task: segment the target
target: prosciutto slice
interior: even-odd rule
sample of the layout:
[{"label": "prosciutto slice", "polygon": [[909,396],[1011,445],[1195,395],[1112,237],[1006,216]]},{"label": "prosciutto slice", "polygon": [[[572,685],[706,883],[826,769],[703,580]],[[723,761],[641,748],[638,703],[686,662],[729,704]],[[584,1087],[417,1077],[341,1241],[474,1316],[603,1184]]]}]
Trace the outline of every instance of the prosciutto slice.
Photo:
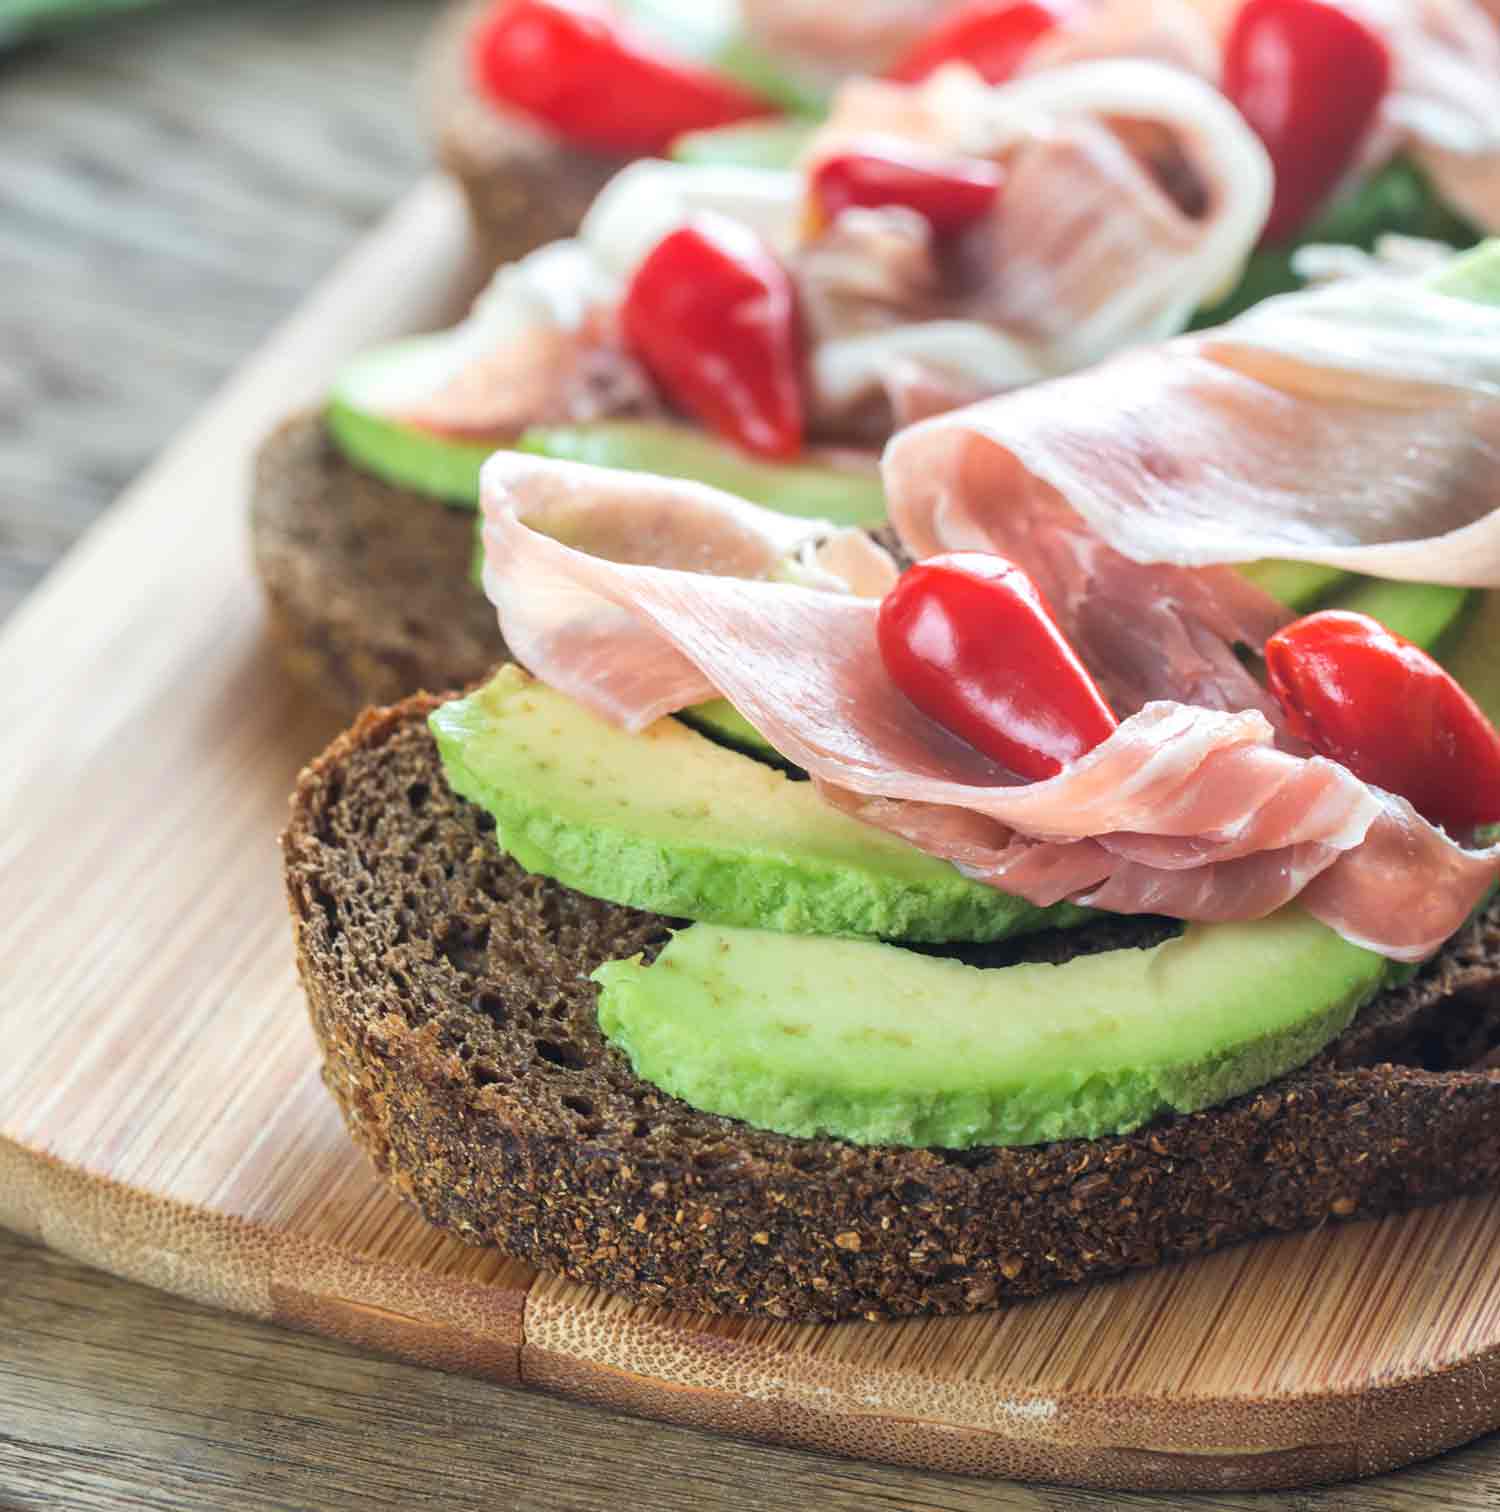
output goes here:
[{"label": "prosciutto slice", "polygon": [[[1085,365],[1128,342],[1159,339],[1184,327],[1194,310],[1234,282],[1262,227],[1271,201],[1271,169],[1264,150],[1234,108],[1209,84],[1179,68],[1147,60],[1116,59],[1047,70],[992,89],[962,65],[950,65],[916,88],[867,80],[846,85],[807,155],[812,164],[874,134],[1000,161],[1007,169],[1007,189],[997,209],[978,286],[933,317],[930,298],[907,316],[900,355],[912,360],[923,340],[933,365],[967,369],[980,361],[991,386],[1013,386]],[[824,338],[814,356],[815,376],[834,401],[851,391],[862,356],[867,382],[878,383],[879,343],[858,330],[845,341]],[[991,335],[994,350],[983,359],[952,344],[964,323]]]},{"label": "prosciutto slice", "polygon": [[[486,465],[485,478],[505,477],[505,494],[525,498],[526,525],[486,508],[486,590],[497,605],[502,632],[515,659],[617,723],[637,730],[666,714],[716,696],[716,686],[699,665],[677,651],[626,606],[599,597],[573,569],[578,562],[607,561],[618,571],[657,571],[671,580],[744,586],[773,579],[807,585],[822,598],[842,593],[881,597],[896,580],[895,563],[862,532],[775,513],[698,483],[501,452]],[[523,563],[511,546],[515,539],[533,543]],[[582,545],[590,555],[564,546],[565,542]]]},{"label": "prosciutto slice", "polygon": [[1393,59],[1392,89],[1382,108],[1381,122],[1366,152],[1366,162],[1380,162],[1397,150],[1407,149],[1430,174],[1443,198],[1487,231],[1500,230],[1500,17],[1474,0],[1345,0],[1349,7],[1384,37]]},{"label": "prosciutto slice", "polygon": [[1189,0],[1084,0],[1057,30],[1045,36],[1024,56],[1023,71],[1029,73],[1085,61],[1113,58],[1141,58],[1171,64],[1215,83],[1220,73],[1219,48],[1210,7],[1201,0],[1196,5]]},{"label": "prosciutto slice", "polygon": [[[1283,751],[1264,715],[1157,700],[1125,720],[1106,742],[1048,782],[1025,783],[915,710],[885,675],[874,636],[878,604],[829,571],[823,529],[775,517],[712,490],[501,453],[486,464],[482,492],[489,591],[509,643],[535,675],[631,729],[716,693],[728,698],[779,751],[808,771],[827,801],[953,862],[971,876],[1043,904],[1069,897],[1124,912],[1161,911],[1200,921],[1261,916],[1295,898],[1346,936],[1399,959],[1420,960],[1454,931],[1494,876],[1500,854],[1464,851],[1398,800],[1372,790],[1334,763]],[[1393,887],[1411,907],[1391,909]]]},{"label": "prosciutto slice", "polygon": [[1031,545],[1039,521],[1074,520],[1128,562],[1180,568],[1281,556],[1394,579],[1484,587],[1500,586],[1500,309],[1437,293],[1419,282],[1354,280],[1265,303],[1216,331],[1124,354],[1093,370],[923,422],[892,441],[884,463],[892,520],[916,556],[948,549],[987,549],[1010,554],[1046,579],[1045,540]]}]

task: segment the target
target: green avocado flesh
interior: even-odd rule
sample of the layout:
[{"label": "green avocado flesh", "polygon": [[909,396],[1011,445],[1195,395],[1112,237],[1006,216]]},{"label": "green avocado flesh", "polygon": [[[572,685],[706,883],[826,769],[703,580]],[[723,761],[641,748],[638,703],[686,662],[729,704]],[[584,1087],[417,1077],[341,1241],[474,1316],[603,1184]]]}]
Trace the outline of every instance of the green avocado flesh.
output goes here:
[{"label": "green avocado flesh", "polygon": [[433,365],[440,355],[443,335],[417,336],[357,356],[340,373],[328,395],[324,420],[332,440],[352,463],[389,482],[452,504],[477,507],[480,468],[497,447],[494,443],[453,438],[419,428],[382,413],[382,401],[390,386],[414,369],[418,372]]},{"label": "green avocado flesh", "polygon": [[682,710],[678,716],[693,728],[723,744],[761,759],[780,760],[779,755],[757,730],[726,699],[716,699]]},{"label": "green avocado flesh", "polygon": [[1341,569],[1295,561],[1267,559],[1241,565],[1237,570],[1274,598],[1292,609],[1302,610],[1312,606],[1347,575]]},{"label": "green avocado flesh", "polygon": [[1420,646],[1432,651],[1440,649],[1446,637],[1460,621],[1472,596],[1469,590],[1445,586],[1393,582],[1375,579],[1357,578],[1322,607],[1352,611],[1369,615],[1391,630]]},{"label": "green avocado flesh", "polygon": [[774,931],[926,941],[995,940],[1017,933],[1078,923],[1088,915],[1070,904],[1044,910],[963,878],[954,868],[830,808],[808,784],[707,740],[678,720],[664,719],[637,736],[607,724],[581,706],[508,665],[479,691],[435,710],[429,721],[452,789],[495,817],[497,843],[523,866],[595,897],[664,914]]},{"label": "green avocado flesh", "polygon": [[598,968],[600,1025],[641,1077],[701,1109],[795,1136],[831,1135],[862,1143],[932,1146],[1016,1145],[1130,1130],[1166,1110],[1191,1111],[1247,1091],[1309,1059],[1386,980],[1387,962],[1338,938],[1294,909],[1253,923],[1195,927],[1149,950],[1124,949],[1079,957],[1063,965],[1025,963],[991,971],[870,941],[824,940],[698,925],[677,933],[653,965],[617,960]]},{"label": "green avocado flesh", "polygon": [[516,449],[534,454],[633,471],[642,471],[703,482],[789,516],[829,520],[844,527],[882,525],[886,517],[884,493],[878,471],[814,462],[784,464],[759,460],[690,427],[665,423],[616,421],[579,426],[534,427],[523,434]]},{"label": "green avocado flesh", "polygon": [[707,483],[789,516],[826,519],[840,525],[878,525],[885,521],[884,495],[878,471],[817,461],[787,464],[760,460],[687,425],[650,421],[602,421],[587,425],[534,426],[515,439],[460,440],[414,426],[383,412],[398,381],[410,391],[413,373],[438,365],[447,333],[405,340],[362,355],[344,369],[330,392],[325,414],[329,434],[350,461],[385,480],[459,506],[477,507],[480,470],[485,460],[503,445],[532,454],[626,470],[668,475]]},{"label": "green avocado flesh", "polygon": [[793,166],[816,130],[815,124],[804,118],[766,121],[751,121],[738,125],[685,133],[673,142],[669,155],[675,161],[695,165],[747,167],[783,170]]}]

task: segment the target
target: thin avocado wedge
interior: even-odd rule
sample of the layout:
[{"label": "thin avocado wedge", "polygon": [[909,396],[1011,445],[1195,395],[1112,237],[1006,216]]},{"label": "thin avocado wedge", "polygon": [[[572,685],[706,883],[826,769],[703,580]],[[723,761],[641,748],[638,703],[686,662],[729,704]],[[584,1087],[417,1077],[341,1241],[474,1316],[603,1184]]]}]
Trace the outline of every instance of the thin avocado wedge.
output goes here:
[{"label": "thin avocado wedge", "polygon": [[1349,576],[1343,570],[1311,563],[1274,559],[1266,559],[1238,566],[1237,571],[1289,608],[1300,611],[1311,607]]},{"label": "thin avocado wedge", "polygon": [[665,719],[638,735],[613,727],[514,666],[506,666],[481,690],[437,708],[429,722],[452,788],[494,816],[497,843],[523,866],[593,896],[663,914],[767,930],[936,942],[997,940],[1016,933],[1079,923],[1089,915],[1072,905],[1044,910],[968,880],[951,867],[827,807],[808,784],[710,741],[677,720]]},{"label": "thin avocado wedge", "polygon": [[1447,586],[1397,582],[1357,577],[1350,585],[1336,594],[1324,607],[1367,614],[1391,630],[1435,654],[1439,653],[1447,638],[1460,623],[1474,594],[1471,590]]},{"label": "thin avocado wedge", "polygon": [[655,421],[603,421],[588,425],[535,426],[512,438],[478,441],[448,437],[399,421],[389,412],[398,395],[420,392],[423,379],[451,357],[449,332],[405,340],[359,356],[341,372],[330,393],[324,417],[331,437],[352,463],[388,481],[454,505],[477,508],[480,470],[485,460],[504,444],[532,454],[622,469],[688,478],[707,483],[788,515],[828,519],[839,525],[879,525],[885,521],[885,499],[877,469],[815,460],[789,464],[760,460],[687,425]]},{"label": "thin avocado wedge", "polygon": [[472,508],[477,507],[480,468],[499,443],[446,437],[394,419],[389,411],[400,406],[400,396],[418,393],[429,375],[445,370],[451,351],[450,333],[442,332],[402,340],[356,356],[339,374],[330,390],[324,417],[330,437],[352,463],[387,481],[447,503]]},{"label": "thin avocado wedge", "polygon": [[1439,658],[1475,700],[1491,721],[1500,726],[1500,591],[1471,592],[1468,613],[1447,637],[1446,643],[1437,653]]},{"label": "thin avocado wedge", "polygon": [[884,490],[873,463],[868,469],[816,461],[786,464],[759,460],[701,431],[682,425],[641,421],[613,421],[581,426],[549,426],[529,428],[515,445],[523,452],[626,470],[649,472],[704,482],[778,512],[795,517],[825,519],[842,526],[879,526],[886,521]]},{"label": "thin avocado wedge", "polygon": [[629,1058],[636,1074],[701,1109],[796,1136],[830,1135],[861,1143],[955,1148],[1025,1144],[1127,1131],[1168,1110],[1193,1111],[1249,1090],[1310,1059],[1387,980],[1386,962],[1342,940],[1294,909],[1250,924],[1195,926],[1149,950],[1124,949],[1082,956],[1061,965],[1026,963],[990,971],[876,942],[817,939],[698,925],[677,933],[650,967],[637,960],[609,962],[597,970],[600,1028]]},{"label": "thin avocado wedge", "polygon": [[722,744],[762,760],[781,761],[779,754],[728,700],[720,698],[684,709],[677,716],[693,728]]},{"label": "thin avocado wedge", "polygon": [[792,168],[816,130],[816,124],[806,119],[790,118],[768,121],[756,121],[708,130],[685,133],[673,142],[668,155],[675,161],[695,165],[746,167],[783,170]]}]

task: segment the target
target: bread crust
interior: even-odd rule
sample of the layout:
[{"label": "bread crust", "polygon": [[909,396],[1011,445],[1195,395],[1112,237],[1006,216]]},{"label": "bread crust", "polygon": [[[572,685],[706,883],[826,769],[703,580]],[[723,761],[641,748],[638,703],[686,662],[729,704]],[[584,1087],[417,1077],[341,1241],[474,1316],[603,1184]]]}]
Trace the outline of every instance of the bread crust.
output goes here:
[{"label": "bread crust", "polygon": [[449,791],[424,719],[438,700],[424,696],[366,714],[301,775],[283,845],[298,964],[331,1088],[353,1136],[385,1179],[432,1222],[472,1243],[491,1243],[541,1268],[639,1300],[692,1310],[815,1320],[973,1311],[1111,1273],[1191,1256],[1255,1235],[1374,1215],[1483,1188],[1500,1178],[1500,1072],[1455,1068],[1444,1056],[1484,1057],[1500,1037],[1500,906],[1489,909],[1409,984],[1381,995],[1318,1061],[1254,1093],[1204,1113],[1162,1119],[1130,1136],[1025,1148],[942,1152],[788,1138],[694,1110],[639,1081],[597,1028],[589,971],[603,959],[656,948],[670,921],[594,900],[522,871],[497,851],[489,819]]},{"label": "bread crust", "polygon": [[368,704],[387,704],[417,689],[461,686],[481,678],[506,655],[493,608],[470,580],[475,514],[385,482],[350,463],[329,437],[320,414],[304,413],[286,420],[261,446],[254,465],[250,517],[252,556],[268,600],[270,632],[290,673],[325,701],[350,716]]},{"label": "bread crust", "polygon": [[493,268],[511,262],[538,246],[571,235],[606,182],[625,165],[625,159],[581,151],[562,142],[516,112],[508,112],[478,95],[470,82],[467,60],[468,34],[489,4],[463,0],[448,7],[435,27],[418,73],[422,111],[430,122],[437,159],[462,185],[482,257]]}]

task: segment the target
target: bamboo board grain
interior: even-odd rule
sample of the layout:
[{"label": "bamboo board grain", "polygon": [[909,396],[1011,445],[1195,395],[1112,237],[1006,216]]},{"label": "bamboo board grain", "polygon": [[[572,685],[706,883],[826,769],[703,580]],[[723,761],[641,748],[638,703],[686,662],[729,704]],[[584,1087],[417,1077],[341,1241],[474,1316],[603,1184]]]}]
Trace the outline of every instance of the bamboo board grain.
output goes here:
[{"label": "bamboo board grain", "polygon": [[461,213],[450,190],[429,183],[335,276],[15,618],[0,639],[0,960],[0,1222],[92,1264],[180,1294],[425,1362],[725,1431],[932,1468],[1132,1487],[1285,1486],[1388,1469],[1500,1426],[1500,1200],[1478,1198],[1374,1224],[1325,1229],[966,1319],[818,1327],[687,1317],[613,1300],[438,1235],[386,1194],[353,1150],[322,1087],[293,972],[274,843],[294,773],[333,728],[283,684],[267,650],[243,535],[244,474],[251,445],[285,409],[315,397],[348,351],[443,319],[471,289]]}]

